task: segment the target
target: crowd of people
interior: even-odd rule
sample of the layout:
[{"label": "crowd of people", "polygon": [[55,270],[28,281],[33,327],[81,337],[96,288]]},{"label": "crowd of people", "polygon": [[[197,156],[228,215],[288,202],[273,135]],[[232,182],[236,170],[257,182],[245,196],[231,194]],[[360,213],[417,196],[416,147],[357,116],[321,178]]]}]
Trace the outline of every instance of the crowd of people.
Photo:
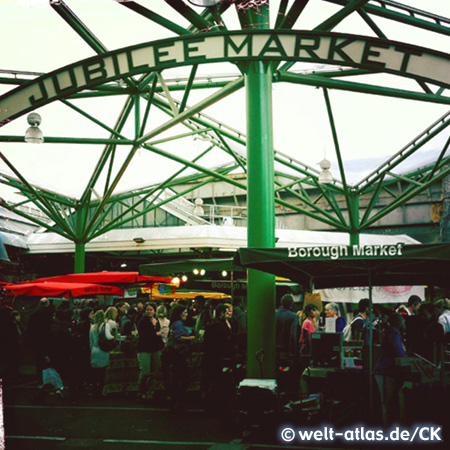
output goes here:
[{"label": "crowd of people", "polygon": [[60,377],[67,397],[74,400],[85,394],[102,397],[106,374],[109,366],[112,352],[118,351],[137,359],[139,370],[137,377],[137,401],[141,404],[151,404],[156,394],[170,400],[172,410],[183,410],[186,406],[186,393],[190,382],[188,360],[192,351],[202,354],[201,369],[201,386],[205,407],[214,408],[216,396],[221,395],[217,383],[217,376],[225,365],[230,364],[245,353],[245,341],[246,327],[245,312],[230,303],[219,303],[199,296],[192,300],[181,300],[170,302],[121,301],[109,307],[101,308],[94,302],[85,302],[69,309],[67,301],[56,308],[48,298],[42,298],[36,311],[32,313],[25,328],[21,324],[19,312],[14,310],[2,310],[1,319],[3,323],[1,341],[8,345],[1,345],[3,377],[6,383],[13,383],[20,379],[19,368],[26,350],[30,351],[34,358],[38,384],[45,385],[46,369],[52,368]]},{"label": "crowd of people", "polygon": [[357,341],[361,343],[363,365],[368,366],[369,346],[372,342],[372,352],[375,356],[373,364],[373,374],[379,389],[383,421],[386,426],[400,420],[400,410],[399,393],[404,382],[407,369],[397,362],[397,358],[411,357],[419,360],[429,367],[439,368],[441,364],[442,350],[450,341],[450,300],[441,299],[433,303],[429,302],[425,303],[416,295],[411,295],[406,304],[393,308],[373,304],[373,310],[370,314],[370,302],[368,298],[360,299],[356,313],[347,324],[341,315],[339,306],[334,303],[327,303],[321,316],[318,305],[312,302],[303,307],[301,311],[294,312],[292,296],[286,295],[281,300],[281,304],[276,314],[277,338],[277,353],[279,360],[294,367],[297,372],[301,372],[312,361],[311,346],[311,334],[321,330],[320,322],[333,317],[335,326],[332,331],[342,332],[344,341]]},{"label": "crowd of people", "polygon": [[[246,311],[229,303],[206,300],[200,296],[193,300],[166,302],[122,301],[105,308],[99,308],[96,302],[87,302],[70,309],[67,302],[55,308],[50,299],[42,298],[36,311],[30,316],[26,328],[22,324],[20,311],[3,309],[0,313],[2,375],[5,384],[19,380],[19,369],[26,350],[32,350],[38,383],[44,383],[43,374],[50,367],[60,375],[65,391],[74,399],[87,393],[101,398],[112,351],[122,351],[137,360],[139,371],[136,375],[138,403],[151,403],[156,395],[164,395],[174,410],[183,410],[186,406],[186,394],[190,379],[189,357],[193,351],[202,355],[200,370],[200,384],[205,410],[219,412],[228,399],[222,376],[225,367],[236,367],[238,362],[246,363]],[[276,312],[276,349],[279,363],[283,360],[299,370],[299,360],[310,355],[311,334],[321,330],[326,319],[335,321],[335,330],[354,340],[362,340],[365,346],[369,346],[369,329],[372,329],[372,341],[380,346],[380,353],[374,372],[387,405],[393,400],[389,397],[398,384],[392,381],[395,358],[415,354],[439,365],[440,353],[435,350],[450,334],[450,300],[441,300],[435,303],[424,303],[418,296],[411,296],[407,304],[393,310],[375,305],[373,315],[369,314],[369,299],[362,299],[354,316],[347,324],[341,313],[340,304],[326,303],[322,314],[318,303],[311,302],[296,312],[293,297],[288,294],[281,298],[280,305]],[[372,317],[372,327],[368,325]]]}]

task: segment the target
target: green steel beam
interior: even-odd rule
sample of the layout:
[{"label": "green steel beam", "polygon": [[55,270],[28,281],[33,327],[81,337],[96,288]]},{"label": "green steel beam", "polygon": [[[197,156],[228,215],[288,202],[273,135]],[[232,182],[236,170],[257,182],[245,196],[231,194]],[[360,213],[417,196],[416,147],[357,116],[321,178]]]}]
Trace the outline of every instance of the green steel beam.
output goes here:
[{"label": "green steel beam", "polygon": [[359,245],[359,235],[360,231],[359,222],[359,196],[356,190],[352,189],[349,193],[349,197],[348,206],[349,210],[348,212],[349,216],[353,218],[353,220],[351,220],[349,234],[350,232],[350,245]]},{"label": "green steel beam", "polygon": [[143,144],[142,147],[154,153],[165,157],[170,160],[172,160],[188,167],[194,168],[198,171],[216,178],[226,182],[242,189],[247,190],[245,185],[234,180],[230,179],[215,171],[196,164],[192,161],[185,159],[148,144]]},{"label": "green steel beam", "polygon": [[285,20],[287,8],[288,6],[289,0],[280,0],[280,3],[278,12],[276,16],[276,19],[274,27],[275,29],[280,28],[281,23]]},{"label": "green steel beam", "polygon": [[169,142],[187,137],[199,135],[212,130],[211,128],[208,128],[204,129],[200,129],[193,131],[182,133],[164,138],[159,139],[148,142],[148,144],[153,145],[158,145],[160,144]]},{"label": "green steel beam", "polygon": [[108,131],[113,135],[118,138],[126,140],[126,137],[116,131],[89,114],[84,111],[80,108],[74,105],[65,99],[61,99],[60,101],[67,106],[71,108],[94,123],[98,125],[104,129]]},{"label": "green steel beam", "polygon": [[224,151],[231,155],[241,168],[245,174],[247,172],[246,163],[246,159],[244,158],[232,149],[227,143],[221,134],[218,130],[215,130],[215,134],[222,144]]},{"label": "green steel beam", "polygon": [[343,225],[348,226],[348,224],[343,215],[337,201],[336,200],[335,196],[322,185],[319,185],[320,188],[325,199],[329,205],[335,212],[339,219]]},{"label": "green steel beam", "polygon": [[[115,147],[116,143],[110,143],[108,142],[106,147],[103,152],[101,157],[94,170],[89,181],[86,186],[80,200],[81,204],[87,204],[90,200],[91,192],[99,178],[102,171],[111,153]],[[116,122],[115,130],[119,131],[123,128],[132,109],[133,104],[132,100],[129,96],[126,101]]]},{"label": "green steel beam", "polygon": [[336,220],[331,221],[308,210],[304,208],[289,203],[281,199],[275,199],[275,203],[302,214],[319,221],[322,223],[329,225],[341,231],[350,232],[349,226],[345,226],[335,221]]},{"label": "green steel beam", "polygon": [[87,210],[87,206],[80,204],[76,211],[76,237],[74,241],[75,243],[75,250],[74,273],[84,273],[85,269],[85,247],[86,241],[82,237],[84,230],[84,226],[86,222]]},{"label": "green steel beam", "polygon": [[[294,197],[298,199],[320,214],[315,214],[314,218],[324,217],[328,219],[328,224],[333,223],[333,226],[338,227],[343,227],[347,228],[348,226],[339,210],[336,210],[332,203],[329,203],[330,205],[341,220],[341,222],[337,221],[335,217],[323,209],[318,207],[312,202],[306,198],[289,188],[285,188],[286,192],[287,192]],[[279,182],[275,182],[276,185],[279,185]]]},{"label": "green steel beam", "polygon": [[388,39],[386,35],[384,33],[372,19],[364,10],[360,9],[359,8],[358,13],[372,30],[378,37],[384,39]]},{"label": "green steel beam", "polygon": [[206,184],[211,183],[212,177],[197,185],[190,187],[179,193],[175,195],[156,204],[154,204],[146,208],[141,212],[119,222],[114,221],[114,226],[110,223],[105,227],[93,234],[91,238],[92,239],[113,229],[118,228],[123,225],[143,215],[147,214],[151,211],[164,205],[171,202],[176,199],[184,196],[188,193],[193,191]]},{"label": "green steel beam", "polygon": [[375,192],[372,193],[369,203],[366,207],[364,213],[363,217],[361,219],[360,223],[365,223],[370,216],[376,203],[378,200],[382,190],[383,185],[384,175],[378,182],[376,186]]},{"label": "green steel beam", "polygon": [[[278,27],[274,28],[285,29],[292,29],[295,23],[302,12],[307,5],[310,0],[295,0],[291,8],[288,13],[284,15]],[[287,62],[279,69],[285,71],[286,71],[290,68],[296,63],[293,62]]]},{"label": "green steel beam", "polygon": [[287,82],[318,87],[323,87],[361,93],[371,94],[389,97],[420,101],[441,104],[450,104],[450,97],[446,97],[417,92],[372,85],[332,79],[325,78],[315,75],[294,74],[280,71],[278,74],[279,80]]},{"label": "green steel beam", "polygon": [[154,96],[157,83],[157,77],[155,76],[152,81],[152,82],[148,96],[148,98],[146,98],[147,102],[146,108],[144,114],[142,121],[141,128],[139,134],[139,138],[140,136],[141,138],[145,131],[145,127],[147,123],[153,101]]},{"label": "green steel beam", "polygon": [[[64,137],[55,137],[45,136],[45,144],[81,144],[104,145],[133,145],[135,141],[127,139],[101,138],[86,138]],[[0,142],[20,143],[24,143],[24,136],[0,136]]]},{"label": "green steel beam", "polygon": [[[183,186],[183,185],[201,181],[205,179],[205,174],[197,174],[180,178],[176,178],[173,175],[163,182],[156,185],[135,191],[117,194],[111,197],[110,202],[120,202],[125,201],[131,198],[138,197],[144,201],[155,192],[159,189],[166,188],[174,190],[175,187]],[[223,175],[228,173],[236,168],[238,166],[234,165],[223,168],[217,169],[217,172]],[[203,153],[202,155],[198,155],[197,160],[204,156]],[[183,172],[185,168],[179,170],[179,172]]]},{"label": "green steel beam", "polygon": [[284,15],[281,22],[277,28],[284,29],[292,29],[295,23],[302,12],[309,2],[309,0],[295,0],[288,13]]},{"label": "green steel beam", "polygon": [[439,155],[438,159],[437,159],[435,164],[429,173],[426,177],[426,181],[428,181],[432,179],[438,166],[441,164],[450,145],[450,137],[449,137],[444,145],[442,150]]},{"label": "green steel beam", "polygon": [[177,107],[173,98],[165,82],[163,77],[160,72],[157,72],[157,76],[159,83],[161,86],[163,90],[165,97],[169,103],[171,109],[173,114],[173,116],[177,116],[179,112],[178,107]]},{"label": "green steel beam", "polygon": [[[33,186],[33,190],[38,190],[41,194],[43,196],[49,200],[58,203],[60,203],[72,209],[76,204],[76,200],[56,194],[52,192]],[[0,172],[0,183],[1,183],[14,188],[22,192],[24,191],[29,192],[29,195],[33,195],[33,192],[27,190],[26,185],[6,174]]]},{"label": "green steel beam", "polygon": [[[447,18],[433,14],[396,2],[385,0],[370,0],[370,3],[375,3],[374,5],[370,4],[365,5],[363,8],[366,12],[380,17],[389,19],[430,31],[449,36],[450,34],[450,20]],[[324,0],[330,3],[334,3],[344,6],[354,0]],[[388,8],[385,6],[392,6],[395,8]]]},{"label": "green steel beam", "polygon": [[179,113],[183,112],[186,106],[188,98],[192,88],[192,86],[194,82],[198,67],[198,64],[194,64],[192,67],[187,84],[185,88],[184,94],[181,103],[179,107]]},{"label": "green steel beam", "polygon": [[355,214],[355,212],[351,206],[350,194],[346,179],[344,166],[341,153],[334,119],[332,111],[331,104],[329,96],[327,89],[323,89],[323,92],[329,121],[333,139],[335,150],[336,155],[338,162],[339,169],[344,191],[349,216],[350,228],[354,230],[357,226],[358,217]]},{"label": "green steel beam", "polygon": [[394,168],[428,142],[434,137],[446,129],[450,124],[450,110],[428,127],[420,134],[406,145],[398,152],[386,161],[382,166],[378,168],[362,180],[355,186],[359,192],[363,192],[367,190],[382,177],[385,171],[392,172]]},{"label": "green steel beam", "polygon": [[[190,119],[182,124],[186,126],[191,129],[193,129],[188,125],[190,121],[195,124],[195,129],[198,129],[198,126],[201,126],[205,128],[210,128],[220,133],[224,137],[226,137],[242,145],[246,145],[245,134],[226,125],[201,112],[200,112],[188,118]],[[169,105],[165,103],[160,98],[156,98],[153,104],[169,115],[171,114]]]},{"label": "green steel beam", "polygon": [[200,15],[191,8],[182,0],[165,0],[169,5],[179,13],[186,19],[196,28],[200,31],[208,30],[211,25],[211,23],[206,20]]},{"label": "green steel beam", "polygon": [[66,229],[66,225],[63,218],[59,215],[52,202],[44,196],[29,183],[20,173],[14,166],[4,155],[1,151],[0,154],[0,158],[13,172],[19,179],[20,181],[37,201],[33,201],[39,208],[42,211],[58,224],[69,236],[70,234],[70,229]]},{"label": "green steel beam", "polygon": [[[50,5],[77,34],[98,54],[103,54],[109,51],[100,41],[84,24],[64,2],[63,0],[59,0],[58,2],[51,2]],[[123,79],[129,87],[135,86],[134,80],[130,78]]]},{"label": "green steel beam", "polygon": [[439,181],[446,176],[450,174],[450,166],[446,165],[446,166],[439,175],[437,175],[431,180],[427,182],[420,186],[414,186],[408,190],[391,202],[386,206],[379,212],[373,216],[369,218],[363,223],[361,223],[361,229],[367,228],[381,218],[385,216],[392,211],[417,195],[427,189],[432,185]]},{"label": "green steel beam", "polygon": [[135,94],[134,98],[135,124],[135,139],[138,139],[140,136],[141,123],[140,104],[140,96]]},{"label": "green steel beam", "polygon": [[389,176],[391,176],[393,179],[408,182],[409,184],[413,184],[417,186],[423,186],[423,183],[420,182],[410,177],[404,176],[405,175],[396,174],[392,172],[388,171],[386,171],[386,175]]},{"label": "green steel beam", "polygon": [[126,7],[143,16],[171,31],[179,35],[186,35],[191,33],[188,30],[160,15],[139,4],[134,1],[129,0],[127,1],[120,1],[119,3]]},{"label": "green steel beam", "polygon": [[[318,188],[319,188],[318,179],[320,172],[317,170],[305,164],[298,161],[294,158],[290,156],[278,151],[275,156],[274,160],[302,174],[312,179],[313,183],[310,184]],[[334,179],[333,183],[328,184],[328,189],[341,194],[344,192],[341,186],[337,185],[341,183]]]},{"label": "green steel beam", "polygon": [[47,223],[40,220],[34,216],[29,215],[14,206],[10,205],[7,201],[3,201],[2,206],[3,207],[8,210],[44,228],[57,234],[62,236],[67,239],[73,240],[73,236],[67,234],[62,230]]},{"label": "green steel beam", "polygon": [[[143,203],[159,189],[163,189],[174,179],[186,169],[186,167],[178,171],[162,183],[148,191],[145,195],[141,196],[140,200],[133,206],[135,207]],[[106,211],[101,217],[99,216],[97,220],[90,229],[96,230],[101,225],[101,221],[106,217],[109,211]],[[126,212],[121,214],[112,220],[111,223],[112,224],[117,222],[128,213]],[[130,197],[121,196],[117,197],[111,198],[111,201],[121,201],[125,199]],[[204,151],[193,160],[194,162],[198,160],[205,155],[208,151]],[[142,194],[136,194],[132,197],[140,196]],[[93,239],[91,235],[88,240]]]},{"label": "green steel beam", "polygon": [[[112,89],[108,89],[94,89],[91,91],[84,91],[67,96],[68,99],[76,99],[97,98],[122,95],[127,95],[129,94],[128,90],[122,88]],[[211,82],[213,81],[199,82],[198,80],[193,83],[192,88],[193,90],[222,88],[228,85],[229,81],[223,81]],[[185,80],[179,80],[181,81],[175,84],[167,84],[168,91],[184,91],[186,88]],[[159,93],[163,92],[162,87],[156,87],[155,92]],[[145,84],[138,89],[141,93],[145,88]],[[169,81],[173,83],[173,79]],[[231,78],[236,79],[236,76]]]},{"label": "green steel beam", "polygon": [[90,230],[97,218],[101,213],[101,211],[108,201],[117,185],[121,179],[123,175],[130,163],[138,148],[138,146],[133,146],[124,161],[121,167],[118,171],[112,182],[109,186],[102,199],[96,211],[93,215],[94,216],[89,219],[88,223],[81,236],[81,240],[86,240]]},{"label": "green steel beam", "polygon": [[182,113],[146,134],[136,141],[136,145],[141,145],[150,139],[167,130],[196,114],[202,110],[222,99],[243,87],[243,78],[230,83],[224,88],[203,100],[186,110]]},{"label": "green steel beam", "polygon": [[65,1],[61,0],[57,2],[50,2],[50,6],[61,16],[68,25],[72,27],[75,31],[96,53],[101,54],[107,52],[108,50],[100,41],[82,22],[70,9],[64,2]]},{"label": "green steel beam", "polygon": [[340,23],[347,17],[354,12],[359,9],[370,0],[354,0],[350,3],[349,3],[336,13],[314,28],[314,30],[319,31],[331,31],[334,27]]}]

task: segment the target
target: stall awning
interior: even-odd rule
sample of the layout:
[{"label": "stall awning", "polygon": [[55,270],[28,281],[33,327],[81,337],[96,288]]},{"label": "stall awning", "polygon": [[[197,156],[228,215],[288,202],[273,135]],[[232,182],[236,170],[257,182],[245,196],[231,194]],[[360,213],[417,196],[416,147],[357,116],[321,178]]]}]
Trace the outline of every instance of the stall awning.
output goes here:
[{"label": "stall awning", "polygon": [[389,244],[354,246],[344,246],[340,245],[267,249],[243,248],[239,249],[234,262],[242,267],[251,268],[286,277],[308,288],[312,283],[317,289],[325,288],[359,286],[384,286],[419,285],[450,286],[450,244],[405,245],[399,244]]}]

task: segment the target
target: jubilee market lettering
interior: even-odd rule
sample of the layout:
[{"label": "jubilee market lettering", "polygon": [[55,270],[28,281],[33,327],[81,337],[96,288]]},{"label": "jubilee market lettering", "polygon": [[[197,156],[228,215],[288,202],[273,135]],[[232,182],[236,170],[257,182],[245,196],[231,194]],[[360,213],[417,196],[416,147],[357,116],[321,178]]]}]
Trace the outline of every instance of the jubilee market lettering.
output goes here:
[{"label": "jubilee market lettering", "polygon": [[[156,67],[175,64],[179,65],[203,62],[217,58],[220,52],[219,58],[251,58],[262,59],[267,58],[296,59],[306,61],[328,61],[353,65],[362,65],[369,64],[382,70],[386,68],[387,62],[380,59],[382,49],[389,49],[389,44],[383,43],[375,44],[348,38],[314,36],[305,38],[300,35],[292,36],[262,35],[248,35],[238,44],[232,36],[222,36],[222,53],[207,45],[212,38],[220,44],[216,37],[200,37],[183,42],[182,53],[177,46],[178,42],[158,44],[145,48],[132,49],[92,62],[87,62],[79,66],[69,67],[65,72],[52,74],[49,78],[38,81],[40,93],[29,97],[30,102],[33,106],[54,95],[58,95],[87,86],[93,83],[102,83],[125,75],[150,71]],[[410,49],[394,48],[395,53],[399,51],[398,70],[406,73],[411,55],[421,56],[421,53]],[[363,45],[357,53],[349,47],[355,44]],[[201,43],[206,51],[202,52]]]},{"label": "jubilee market lettering", "polygon": [[175,66],[209,62],[248,60],[252,59],[277,61],[294,60],[312,62],[322,62],[340,65],[362,67],[397,73],[401,75],[417,77],[434,81],[438,84],[450,86],[450,62],[448,55],[409,45],[382,40],[334,33],[319,35],[313,32],[286,32],[258,33],[254,31],[245,33],[217,34],[172,39],[136,46],[88,59],[64,68],[59,69],[0,97],[0,126],[28,110],[41,106],[55,99],[116,79]]},{"label": "jubilee market lettering", "polygon": [[345,257],[359,257],[391,257],[402,256],[403,243],[397,244],[385,245],[374,245],[358,246],[359,245],[348,246],[339,245],[333,246],[316,246],[308,247],[288,248],[288,256],[294,258],[306,258],[310,259],[317,258],[329,258],[333,260]]}]

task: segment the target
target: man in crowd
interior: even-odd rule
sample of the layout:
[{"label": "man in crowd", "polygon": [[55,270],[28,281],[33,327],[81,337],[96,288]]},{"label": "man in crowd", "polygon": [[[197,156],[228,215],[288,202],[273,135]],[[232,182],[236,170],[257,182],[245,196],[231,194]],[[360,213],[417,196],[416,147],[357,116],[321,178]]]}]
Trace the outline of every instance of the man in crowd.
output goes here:
[{"label": "man in crowd", "polygon": [[279,353],[284,353],[290,356],[298,354],[299,330],[299,322],[298,317],[292,310],[294,302],[292,296],[286,293],[281,299],[280,307],[276,312],[276,346]]}]

